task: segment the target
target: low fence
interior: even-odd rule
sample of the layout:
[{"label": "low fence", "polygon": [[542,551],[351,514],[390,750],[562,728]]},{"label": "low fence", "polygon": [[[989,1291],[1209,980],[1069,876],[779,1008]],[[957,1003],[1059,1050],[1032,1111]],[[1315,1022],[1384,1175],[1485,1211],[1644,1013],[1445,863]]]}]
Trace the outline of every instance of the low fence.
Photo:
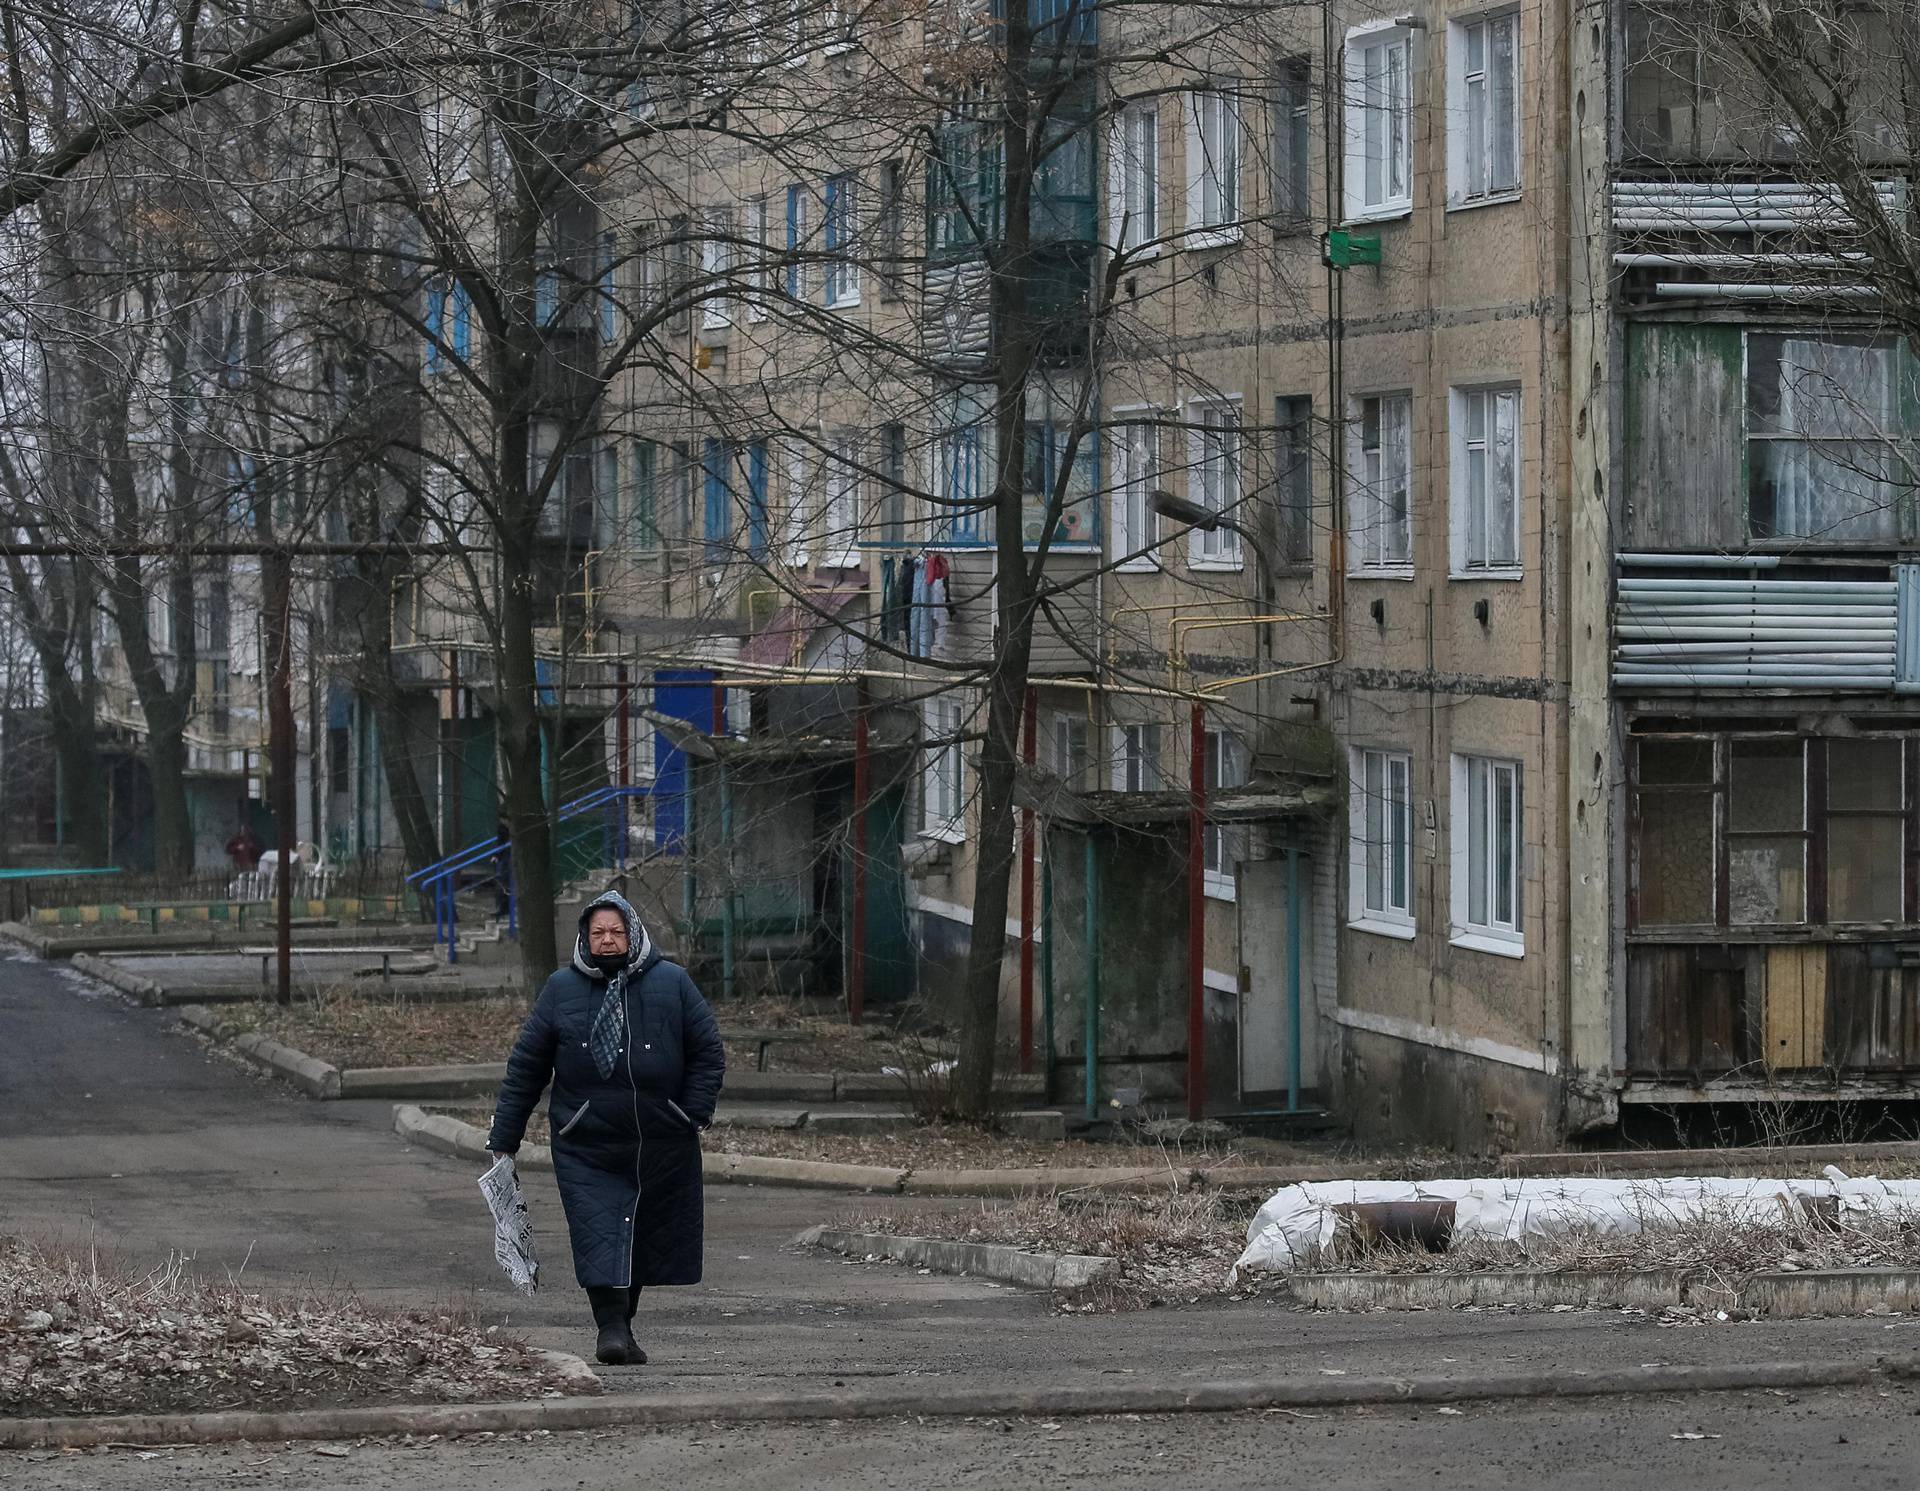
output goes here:
[{"label": "low fence", "polygon": [[[89,874],[16,872],[0,880],[0,919],[43,925],[123,922],[156,926],[173,921],[250,923],[264,921],[273,903],[274,877],[269,873],[224,869],[165,875],[114,870]],[[404,866],[397,862],[367,861],[295,875],[294,915],[305,917],[335,916],[347,919],[415,917],[418,900],[404,884]]]}]

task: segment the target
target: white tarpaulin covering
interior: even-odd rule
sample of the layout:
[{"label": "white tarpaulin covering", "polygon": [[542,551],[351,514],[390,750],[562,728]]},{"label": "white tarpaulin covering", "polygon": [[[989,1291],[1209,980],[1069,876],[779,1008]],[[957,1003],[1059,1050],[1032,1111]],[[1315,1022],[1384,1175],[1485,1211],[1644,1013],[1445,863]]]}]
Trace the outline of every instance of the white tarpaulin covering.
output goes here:
[{"label": "white tarpaulin covering", "polygon": [[1285,1272],[1314,1260],[1335,1237],[1341,1207],[1429,1201],[1454,1202],[1452,1237],[1515,1240],[1567,1231],[1629,1233],[1701,1219],[1753,1223],[1778,1222],[1801,1201],[1836,1201],[1842,1214],[1920,1210],[1920,1181],[1884,1181],[1871,1177],[1852,1179],[1830,1166],[1822,1179],[1724,1178],[1494,1178],[1396,1182],[1356,1181],[1298,1184],[1281,1189],[1262,1206],[1250,1225],[1247,1246],[1229,1277],[1245,1269]]}]

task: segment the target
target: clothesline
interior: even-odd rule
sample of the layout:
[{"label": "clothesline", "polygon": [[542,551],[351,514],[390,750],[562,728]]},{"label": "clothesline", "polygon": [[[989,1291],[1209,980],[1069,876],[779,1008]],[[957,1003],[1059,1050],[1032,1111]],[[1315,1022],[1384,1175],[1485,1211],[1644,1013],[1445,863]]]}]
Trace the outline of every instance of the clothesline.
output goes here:
[{"label": "clothesline", "polygon": [[909,656],[928,658],[945,656],[953,617],[949,561],[944,553],[932,552],[883,559],[881,570],[880,635],[883,642],[903,642]]}]

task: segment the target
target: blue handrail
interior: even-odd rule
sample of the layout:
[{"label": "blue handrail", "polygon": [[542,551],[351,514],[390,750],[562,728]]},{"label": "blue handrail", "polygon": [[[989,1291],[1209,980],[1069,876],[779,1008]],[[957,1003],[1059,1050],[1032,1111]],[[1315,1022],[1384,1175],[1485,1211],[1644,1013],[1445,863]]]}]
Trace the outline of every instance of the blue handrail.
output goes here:
[{"label": "blue handrail", "polygon": [[[457,962],[457,908],[454,900],[459,889],[458,872],[491,859],[500,860],[500,871],[471,883],[476,887],[500,880],[504,891],[509,936],[517,940],[518,928],[512,842],[507,836],[497,835],[467,846],[406,877],[406,883],[433,893],[436,943],[445,941],[449,963]],[[654,784],[635,786],[612,786],[596,789],[558,807],[551,816],[554,823],[567,822],[599,809],[611,809],[603,834],[603,847],[610,865],[624,871],[627,863],[626,801],[653,795]]]}]

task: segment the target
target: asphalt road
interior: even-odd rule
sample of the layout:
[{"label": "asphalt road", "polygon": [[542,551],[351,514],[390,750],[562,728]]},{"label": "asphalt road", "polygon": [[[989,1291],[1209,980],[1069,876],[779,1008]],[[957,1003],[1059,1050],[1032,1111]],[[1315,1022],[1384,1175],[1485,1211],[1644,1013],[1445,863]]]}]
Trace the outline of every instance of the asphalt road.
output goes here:
[{"label": "asphalt road", "polygon": [[[472,1166],[400,1144],[385,1104],[311,1102],[203,1047],[164,1012],[139,1008],[61,966],[9,953],[0,966],[0,1228],[45,1241],[92,1245],[127,1264],[149,1266],[184,1252],[202,1272],[230,1272],[265,1287],[342,1290],[397,1302],[460,1301],[546,1345],[586,1353],[591,1333],[567,1268],[557,1200],[546,1177],[528,1177],[553,1283],[530,1302],[512,1294],[497,1273]],[[907,1382],[1029,1384],[1378,1373],[1452,1374],[1773,1359],[1854,1361],[1920,1350],[1920,1321],[1906,1318],[1664,1327],[1643,1316],[1609,1311],[1315,1315],[1260,1300],[1106,1316],[1061,1315],[1035,1294],[901,1268],[798,1254],[788,1242],[806,1224],[855,1212],[972,1204],[716,1185],[708,1190],[707,1283],[648,1297],[636,1327],[654,1365],[606,1372],[610,1390],[651,1393]],[[686,1447],[690,1468],[724,1452],[744,1466],[796,1447],[770,1486],[815,1484],[786,1477],[817,1465],[821,1484],[902,1485],[908,1467],[989,1466],[1007,1452],[1001,1431],[933,1424],[911,1435],[912,1453],[879,1455],[886,1434],[872,1426],[643,1435],[649,1473]],[[1294,1444],[1298,1430],[1273,1420],[1201,1419],[1020,1431],[1024,1469],[1057,1465],[1074,1485],[1087,1433],[1115,1446],[1115,1467],[1160,1455],[1226,1455],[1204,1484],[1235,1485],[1229,1462],[1253,1477],[1269,1442]],[[1559,1414],[1521,1407],[1499,1412],[1528,1425],[1567,1421],[1568,1444],[1619,1448],[1619,1425],[1640,1420],[1645,1405],[1579,1405]],[[1444,1427],[1448,1443],[1469,1444],[1462,1422],[1427,1414],[1409,1428],[1390,1415],[1356,1422],[1354,1433],[1381,1434],[1420,1464],[1415,1446]],[[1903,1408],[1869,1393],[1818,1411],[1867,1414],[1884,1439],[1920,1448]],[[632,1436],[556,1438],[554,1455],[619,1458]],[[361,1450],[328,1468],[328,1484],[353,1485],[352,1467],[393,1454],[413,1466],[441,1461],[400,1450]],[[1687,1464],[1715,1464],[1744,1440],[1670,1442],[1699,1450]],[[583,1470],[523,1484],[599,1483]],[[870,1454],[878,1456],[864,1480],[835,1477]],[[289,1462],[308,1476],[323,1462],[302,1449]],[[1578,1451],[1555,1457],[1555,1474],[1578,1471]],[[23,1463],[0,1458],[0,1476]]]},{"label": "asphalt road", "polygon": [[1870,1390],[1802,1396],[1759,1393],[1553,1405],[1467,1405],[1457,1415],[1397,1409],[1315,1415],[1267,1414],[1044,1421],[911,1421],[539,1436],[524,1440],[420,1444],[301,1445],[0,1458],[0,1487],[52,1491],[111,1486],[119,1491],[324,1484],[331,1491],[534,1491],[575,1486],[600,1491],[669,1486],[691,1491],[925,1491],[928,1487],[1124,1491],[1206,1488],[1210,1491],[1371,1491],[1375,1488],[1546,1488],[1550,1491],[1749,1491],[1843,1487],[1850,1491],[1906,1491],[1914,1485],[1915,1394]]}]

